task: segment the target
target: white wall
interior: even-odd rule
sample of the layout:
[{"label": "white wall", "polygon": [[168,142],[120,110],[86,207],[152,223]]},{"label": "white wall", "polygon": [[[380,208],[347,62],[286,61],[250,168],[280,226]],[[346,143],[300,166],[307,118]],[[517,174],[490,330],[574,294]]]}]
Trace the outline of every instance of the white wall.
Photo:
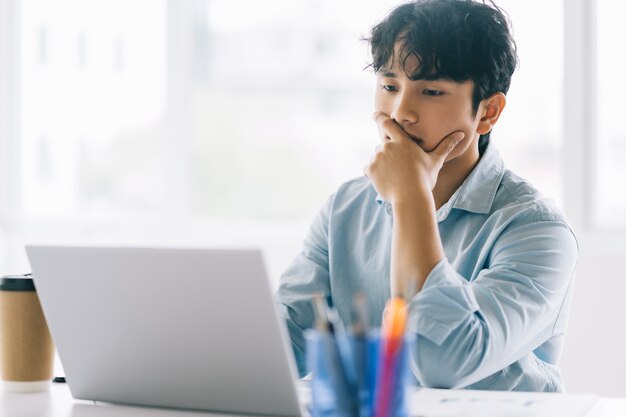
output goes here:
[{"label": "white wall", "polygon": [[613,396],[626,397],[626,283],[624,267],[626,249],[621,243],[606,236],[581,236],[581,255],[578,267],[569,329],[561,364],[568,392],[595,392],[603,396]]}]

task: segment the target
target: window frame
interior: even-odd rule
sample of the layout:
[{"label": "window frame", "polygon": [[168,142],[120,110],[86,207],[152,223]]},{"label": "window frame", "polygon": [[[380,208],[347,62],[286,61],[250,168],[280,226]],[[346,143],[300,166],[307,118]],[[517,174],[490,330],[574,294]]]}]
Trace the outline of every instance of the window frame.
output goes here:
[{"label": "window frame", "polygon": [[563,140],[562,155],[563,159],[563,191],[565,208],[570,220],[576,228],[586,233],[595,228],[593,224],[593,187],[596,178],[595,165],[597,148],[595,142],[585,139],[596,136],[596,115],[594,110],[596,98],[596,57],[593,52],[596,41],[595,30],[595,0],[563,0],[564,12],[564,51]]},{"label": "window frame", "polygon": [[598,196],[595,190],[598,179],[598,141],[593,139],[598,135],[597,122],[598,118],[597,109],[598,60],[597,51],[597,0],[564,0],[564,73],[562,158],[564,209],[584,249],[584,255],[593,260],[601,256],[622,256],[626,247],[626,229],[617,226],[604,228],[596,223],[595,206]]},{"label": "window frame", "polygon": [[[18,227],[18,219],[20,195],[19,134],[19,116],[18,112],[19,104],[19,33],[18,21],[15,17],[19,15],[19,0],[0,0],[0,223],[6,240],[10,241],[12,235]],[[6,243],[6,256],[12,256],[12,245]]]}]

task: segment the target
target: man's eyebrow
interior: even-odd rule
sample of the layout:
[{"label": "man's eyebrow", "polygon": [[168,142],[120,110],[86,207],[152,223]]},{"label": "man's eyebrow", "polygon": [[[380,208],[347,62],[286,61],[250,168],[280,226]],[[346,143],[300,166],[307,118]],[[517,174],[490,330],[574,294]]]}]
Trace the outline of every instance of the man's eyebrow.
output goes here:
[{"label": "man's eyebrow", "polygon": [[383,70],[380,74],[379,72],[380,75],[386,78],[396,78],[398,77],[397,74],[391,71],[387,71]]}]

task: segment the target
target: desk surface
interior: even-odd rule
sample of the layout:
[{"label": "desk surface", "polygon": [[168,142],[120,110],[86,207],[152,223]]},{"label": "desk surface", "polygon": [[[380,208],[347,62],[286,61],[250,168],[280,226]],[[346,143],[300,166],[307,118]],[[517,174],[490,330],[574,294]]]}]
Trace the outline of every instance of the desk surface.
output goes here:
[{"label": "desk surface", "polygon": [[[49,392],[35,393],[30,394],[0,393],[0,416],[7,417],[138,417],[180,417],[203,416],[216,416],[233,417],[233,415],[180,410],[171,410],[107,404],[98,402],[76,400],[71,397],[68,387],[64,384],[54,384]],[[626,399],[600,398],[596,405],[588,415],[592,417],[626,417]],[[430,396],[436,396],[438,390],[422,390],[419,395],[423,398]],[[497,416],[502,414],[496,413],[491,415]]]}]

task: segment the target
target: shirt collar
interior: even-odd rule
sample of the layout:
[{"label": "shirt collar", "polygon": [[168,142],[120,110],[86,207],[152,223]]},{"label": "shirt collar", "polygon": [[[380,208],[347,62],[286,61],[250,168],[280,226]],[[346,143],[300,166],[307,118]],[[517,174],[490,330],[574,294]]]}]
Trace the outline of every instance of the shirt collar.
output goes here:
[{"label": "shirt collar", "polygon": [[453,208],[481,214],[486,214],[490,212],[498,188],[504,175],[504,163],[499,153],[493,144],[489,143],[480,159],[478,163],[462,184],[451,197],[437,212],[438,219],[443,220]]},{"label": "shirt collar", "polygon": [[[480,159],[478,163],[459,188],[454,193],[446,203],[437,210],[436,215],[439,222],[445,220],[452,208],[481,214],[485,214],[490,212],[496,193],[504,174],[504,163],[499,153],[493,144],[489,143]],[[390,214],[391,210],[390,204],[384,201],[378,194],[375,200],[380,204],[384,204],[387,212]]]}]

